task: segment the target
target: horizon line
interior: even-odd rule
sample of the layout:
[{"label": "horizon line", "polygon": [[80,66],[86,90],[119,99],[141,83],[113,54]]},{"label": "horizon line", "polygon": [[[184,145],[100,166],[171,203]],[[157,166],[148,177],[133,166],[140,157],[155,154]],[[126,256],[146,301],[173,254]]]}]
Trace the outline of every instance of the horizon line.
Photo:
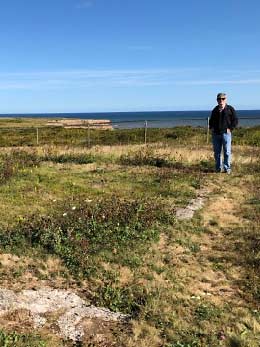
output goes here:
[{"label": "horizon line", "polygon": [[[153,112],[151,113],[170,112],[211,112],[213,108],[209,108],[211,109],[192,109],[180,110],[182,109],[174,110],[154,110],[124,111],[80,111],[76,112],[72,111],[71,112],[67,111],[63,112],[62,111],[54,112],[24,112],[20,113],[12,112],[4,113],[0,112],[0,117],[3,116],[9,115],[10,116],[14,116],[18,115],[22,116],[31,115],[35,115],[62,114],[66,115],[73,114],[100,114],[107,113],[105,114],[112,113],[148,113]],[[243,111],[259,111],[260,113],[260,107],[258,108],[236,108],[236,112]]]}]

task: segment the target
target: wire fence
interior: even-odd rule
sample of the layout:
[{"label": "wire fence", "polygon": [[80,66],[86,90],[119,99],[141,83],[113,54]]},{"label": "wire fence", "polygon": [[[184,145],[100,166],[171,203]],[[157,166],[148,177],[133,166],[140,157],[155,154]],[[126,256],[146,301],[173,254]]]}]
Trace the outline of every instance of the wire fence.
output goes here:
[{"label": "wire fence", "polygon": [[[107,122],[103,123],[98,120],[96,124],[94,120],[82,120],[82,125],[70,125],[69,127],[59,126],[46,126],[0,127],[0,146],[3,146],[5,141],[8,145],[8,138],[16,139],[16,143],[20,145],[38,145],[42,144],[55,143],[55,139],[64,137],[64,142],[67,138],[67,145],[70,141],[74,143],[73,137],[80,137],[84,139],[84,143],[89,147],[94,144],[102,144],[102,139],[105,145],[106,144],[105,137],[109,135],[110,130],[123,134],[129,130],[139,130],[139,138],[141,135],[142,141],[145,145],[148,141],[148,135],[153,136],[155,129],[173,129],[177,127],[188,127],[200,129],[205,135],[205,140],[207,144],[210,138],[209,121],[209,117],[199,118],[183,118],[165,119],[129,120],[114,122],[116,121]],[[239,117],[239,127],[247,127],[260,126],[260,116],[256,116],[252,117]],[[118,138],[120,143],[120,135]],[[98,135],[103,132],[103,135]]]}]

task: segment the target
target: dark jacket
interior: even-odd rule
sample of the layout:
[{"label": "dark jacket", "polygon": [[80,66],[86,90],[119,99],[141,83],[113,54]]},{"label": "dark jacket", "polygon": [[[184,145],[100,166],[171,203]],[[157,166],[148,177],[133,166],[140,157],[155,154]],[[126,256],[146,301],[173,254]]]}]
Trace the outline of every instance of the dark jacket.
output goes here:
[{"label": "dark jacket", "polygon": [[229,129],[232,131],[237,125],[238,124],[238,120],[235,109],[230,105],[226,105],[224,109],[220,113],[218,105],[212,111],[211,116],[209,122],[209,128],[212,129],[215,134],[219,134],[224,133]]}]

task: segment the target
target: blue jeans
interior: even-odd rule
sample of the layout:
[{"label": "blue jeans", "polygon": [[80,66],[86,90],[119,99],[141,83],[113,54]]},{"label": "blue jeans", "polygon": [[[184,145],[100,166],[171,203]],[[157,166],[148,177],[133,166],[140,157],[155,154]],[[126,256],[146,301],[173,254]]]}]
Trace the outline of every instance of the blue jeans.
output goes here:
[{"label": "blue jeans", "polygon": [[231,133],[215,134],[213,132],[212,136],[212,140],[214,152],[215,163],[215,167],[217,172],[221,172],[222,166],[222,160],[221,155],[222,149],[223,147],[224,160],[223,164],[223,168],[225,172],[230,172],[231,170],[231,141],[232,137]]}]

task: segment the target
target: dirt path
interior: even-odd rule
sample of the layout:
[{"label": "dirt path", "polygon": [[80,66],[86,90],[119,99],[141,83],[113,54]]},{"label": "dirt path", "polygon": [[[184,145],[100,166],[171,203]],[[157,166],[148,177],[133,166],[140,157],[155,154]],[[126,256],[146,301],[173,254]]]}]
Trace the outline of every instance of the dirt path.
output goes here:
[{"label": "dirt path", "polygon": [[204,226],[209,232],[199,236],[198,241],[200,244],[200,251],[197,255],[197,260],[201,265],[201,276],[199,276],[196,288],[196,295],[204,294],[209,295],[212,301],[216,303],[232,302],[238,304],[240,300],[240,289],[236,284],[243,271],[239,265],[235,265],[233,261],[237,256],[230,242],[229,234],[232,233],[232,230],[246,223],[239,215],[240,206],[244,203],[246,192],[230,184],[230,179],[226,180],[226,176],[220,176],[215,184],[211,184],[211,188],[212,192],[206,205],[201,213]]},{"label": "dirt path", "polygon": [[[239,212],[241,206],[244,202],[247,194],[246,185],[237,187],[230,182],[233,180],[225,175],[220,175],[207,186],[208,197],[200,213],[203,225],[208,232],[192,235],[192,242],[199,246],[199,251],[185,256],[185,264],[182,273],[189,283],[187,288],[191,295],[198,298],[207,296],[210,301],[215,304],[223,304],[227,302],[238,305],[244,305],[241,290],[237,284],[241,276],[243,276],[243,270],[240,266],[235,264],[237,253],[231,243],[232,230],[248,222],[242,219]],[[182,252],[180,248],[180,256]]]},{"label": "dirt path", "polygon": [[[260,338],[260,327],[259,320],[253,312],[259,312],[258,304],[249,300],[244,285],[247,276],[246,269],[239,260],[240,254],[239,248],[242,241],[238,239],[238,230],[247,230],[248,220],[242,216],[241,210],[249,197],[250,177],[219,175],[213,175],[207,179],[206,187],[204,187],[203,206],[190,215],[190,221],[185,218],[180,220],[178,228],[173,230],[173,236],[176,242],[167,249],[167,240],[162,248],[173,254],[172,258],[175,271],[176,283],[181,283],[181,290],[176,291],[175,296],[179,298],[181,302],[185,302],[191,312],[195,310],[203,315],[211,307],[220,313],[221,319],[204,326],[204,330],[212,329],[212,333],[218,336],[220,340],[232,335],[249,334],[253,340]],[[183,324],[180,316],[180,324]],[[199,225],[197,232],[196,225]]]}]

